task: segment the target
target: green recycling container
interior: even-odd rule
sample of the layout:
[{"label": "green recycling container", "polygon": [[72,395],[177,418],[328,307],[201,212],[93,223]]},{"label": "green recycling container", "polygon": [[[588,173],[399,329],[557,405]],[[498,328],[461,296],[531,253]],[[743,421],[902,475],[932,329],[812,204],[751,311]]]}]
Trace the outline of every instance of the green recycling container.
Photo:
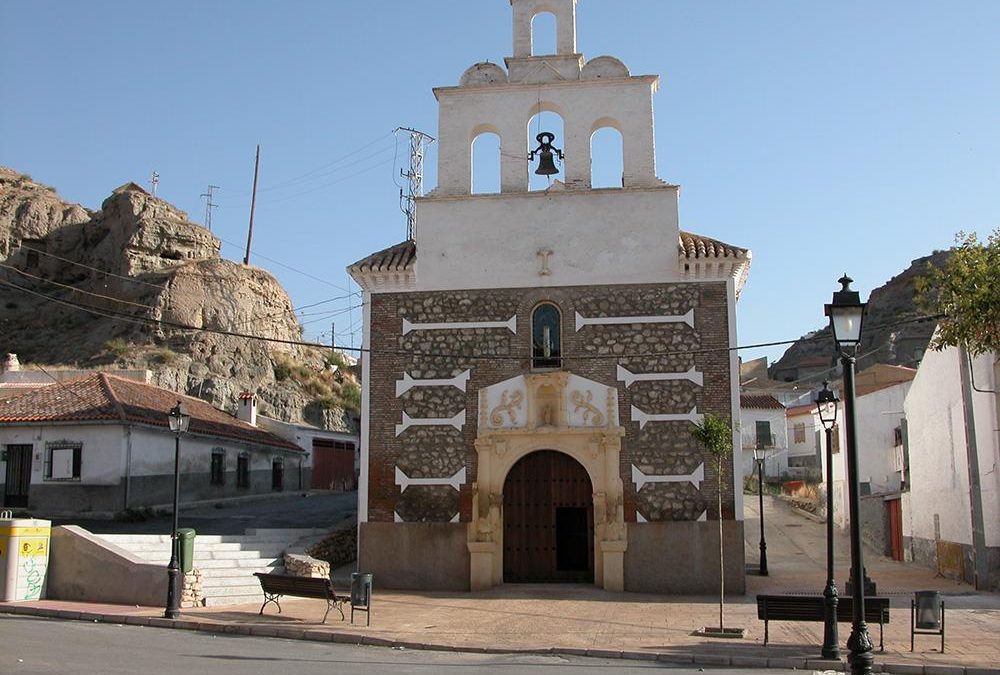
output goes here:
[{"label": "green recycling container", "polygon": [[177,530],[179,553],[180,558],[179,562],[182,572],[186,574],[193,570],[194,547],[196,532],[194,528],[181,528]]}]

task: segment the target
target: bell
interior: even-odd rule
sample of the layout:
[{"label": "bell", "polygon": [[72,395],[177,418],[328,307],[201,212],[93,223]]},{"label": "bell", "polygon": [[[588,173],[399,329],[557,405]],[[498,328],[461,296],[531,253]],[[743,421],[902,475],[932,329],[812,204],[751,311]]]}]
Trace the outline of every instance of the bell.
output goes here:
[{"label": "bell", "polygon": [[535,175],[550,176],[560,173],[554,162],[553,153],[551,150],[541,150],[539,153],[539,159],[538,166],[535,171]]},{"label": "bell", "polygon": [[528,159],[532,162],[538,154],[538,166],[535,171],[535,175],[549,176],[558,174],[559,170],[554,163],[554,157],[557,156],[562,160],[564,156],[562,151],[552,145],[555,135],[550,132],[543,132],[535,136],[540,145],[535,149],[529,152]]}]

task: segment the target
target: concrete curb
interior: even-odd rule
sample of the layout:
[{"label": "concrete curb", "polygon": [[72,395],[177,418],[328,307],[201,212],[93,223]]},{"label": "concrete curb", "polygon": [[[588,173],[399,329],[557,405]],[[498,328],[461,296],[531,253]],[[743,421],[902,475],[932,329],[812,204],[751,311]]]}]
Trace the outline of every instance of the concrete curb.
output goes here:
[{"label": "concrete curb", "polygon": [[[686,654],[553,647],[543,648],[500,648],[450,645],[395,640],[381,637],[324,631],[306,627],[283,627],[203,622],[187,618],[174,620],[156,616],[139,616],[128,614],[104,614],[26,606],[3,606],[0,614],[31,616],[56,619],[189,630],[214,634],[228,634],[406,649],[466,653],[553,655],[643,661],[656,661],[666,663],[723,667],[788,669],[845,672],[845,661],[781,657],[762,657],[690,652]],[[895,675],[1000,675],[1000,669],[957,665],[878,662],[874,667],[874,672]]]}]

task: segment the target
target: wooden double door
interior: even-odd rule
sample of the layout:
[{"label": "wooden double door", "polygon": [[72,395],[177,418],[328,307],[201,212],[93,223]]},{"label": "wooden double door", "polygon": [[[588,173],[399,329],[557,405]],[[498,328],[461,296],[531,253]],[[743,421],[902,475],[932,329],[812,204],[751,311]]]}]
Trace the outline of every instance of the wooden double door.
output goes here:
[{"label": "wooden double door", "polygon": [[594,577],[594,529],[592,485],[585,468],[570,456],[559,452],[545,450],[526,455],[513,466],[505,480],[503,493],[504,549],[504,582],[592,582]]}]

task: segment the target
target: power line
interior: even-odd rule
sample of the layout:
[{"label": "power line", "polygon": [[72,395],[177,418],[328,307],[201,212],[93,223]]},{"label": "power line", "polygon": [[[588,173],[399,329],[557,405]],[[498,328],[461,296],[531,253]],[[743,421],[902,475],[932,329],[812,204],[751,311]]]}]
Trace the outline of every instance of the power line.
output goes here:
[{"label": "power line", "polygon": [[59,256],[24,244],[22,243],[20,248],[38,253],[70,264],[101,273],[101,274],[159,289],[163,289],[162,285],[144,281],[134,277],[117,274],[106,270],[68,259]]},{"label": "power line", "polygon": [[212,230],[212,215],[213,209],[219,205],[213,203],[213,191],[222,188],[210,184],[207,189],[206,193],[203,193],[199,196],[206,198],[206,205],[205,224],[207,229],[211,232]]},{"label": "power line", "polygon": [[[329,349],[331,345],[297,340],[287,340],[231,331],[193,326],[171,321],[126,315],[85,305],[75,304],[22,287],[5,280],[0,280],[0,284],[73,308],[90,313],[131,322],[203,333],[208,333],[289,345]],[[818,335],[811,338],[803,338],[746,345],[704,348],[663,352],[610,354],[605,355],[585,354],[563,357],[564,361],[572,361],[645,358],[692,355],[757,349],[830,338]],[[372,349],[368,347],[355,348],[336,345],[336,349],[372,354],[481,360],[526,360],[531,356],[502,354],[481,354],[438,352],[423,352],[400,349]],[[944,318],[944,314],[920,316],[873,326],[871,330]]]}]

